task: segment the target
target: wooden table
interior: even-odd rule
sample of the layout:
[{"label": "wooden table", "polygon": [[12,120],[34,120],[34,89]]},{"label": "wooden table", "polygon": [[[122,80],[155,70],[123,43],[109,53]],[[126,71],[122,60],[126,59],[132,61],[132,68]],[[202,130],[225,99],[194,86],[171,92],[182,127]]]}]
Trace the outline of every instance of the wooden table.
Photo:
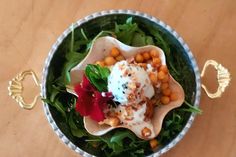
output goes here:
[{"label": "wooden table", "polygon": [[[95,0],[91,1],[79,0],[42,0],[38,1],[34,0],[0,0],[0,7],[0,98],[1,102],[0,117],[0,156],[5,157],[73,157],[80,156],[68,148],[62,143],[53,131],[45,117],[43,110],[42,103],[38,103],[34,110],[28,111],[21,109],[7,94],[8,81],[12,79],[17,73],[26,69],[34,69],[36,73],[40,76],[42,72],[44,61],[52,45],[60,34],[73,22],[91,13],[103,10],[114,9],[130,9],[137,10],[148,13],[164,21],[175,29],[186,41],[194,54],[201,69],[204,63],[208,59],[215,59],[230,69],[233,79],[230,86],[223,95],[222,98],[210,100],[203,92],[201,102],[201,108],[204,113],[196,118],[192,127],[182,141],[173,149],[164,155],[164,157],[235,157],[236,153],[236,89],[234,77],[236,74],[236,63],[235,59],[236,53],[236,2],[233,0],[164,0],[160,1],[152,0],[129,0],[125,1],[117,0]],[[215,74],[212,70],[208,70],[209,74],[203,81],[208,85],[210,89],[215,90],[216,88]],[[29,86],[26,95],[37,93],[37,89]]]}]

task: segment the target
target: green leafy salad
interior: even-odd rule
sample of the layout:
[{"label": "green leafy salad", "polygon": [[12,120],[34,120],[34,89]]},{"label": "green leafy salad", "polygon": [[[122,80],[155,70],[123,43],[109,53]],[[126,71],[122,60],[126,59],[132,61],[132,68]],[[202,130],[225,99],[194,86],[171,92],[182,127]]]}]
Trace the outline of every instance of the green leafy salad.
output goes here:
[{"label": "green leafy salad", "polygon": [[[159,47],[164,51],[166,58],[169,71],[176,81],[180,83],[184,90],[185,94],[185,100],[182,106],[173,110],[168,113],[163,122],[161,131],[156,138],[158,145],[157,151],[166,145],[177,136],[184,127],[192,113],[201,113],[201,110],[192,105],[195,98],[195,76],[191,65],[184,55],[180,48],[169,39],[166,34],[150,25],[139,24],[135,17],[129,17],[122,21],[122,19],[110,24],[107,27],[99,26],[94,33],[84,27],[74,29],[70,35],[61,43],[50,64],[46,87],[47,89],[47,96],[44,100],[49,106],[50,111],[56,123],[62,132],[77,146],[89,153],[97,156],[108,157],[123,156],[121,157],[130,156],[144,156],[152,154],[154,150],[150,146],[150,142],[139,138],[128,129],[115,129],[102,136],[94,136],[90,134],[84,129],[83,118],[75,109],[77,97],[67,92],[65,87],[71,82],[70,74],[70,70],[83,60],[89,51],[93,41],[102,36],[111,36],[116,38],[123,43],[128,45],[137,47],[147,45],[154,45]],[[85,72],[91,83],[100,91],[106,91],[107,77],[109,74],[109,69],[91,65],[86,68]]]}]

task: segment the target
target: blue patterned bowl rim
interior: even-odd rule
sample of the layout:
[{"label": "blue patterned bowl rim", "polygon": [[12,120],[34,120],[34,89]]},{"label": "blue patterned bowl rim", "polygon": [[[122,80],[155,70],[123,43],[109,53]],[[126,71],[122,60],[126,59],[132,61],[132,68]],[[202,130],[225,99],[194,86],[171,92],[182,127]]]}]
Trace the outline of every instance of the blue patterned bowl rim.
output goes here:
[{"label": "blue patterned bowl rim", "polygon": [[[48,70],[51,60],[53,57],[58,47],[67,36],[72,30],[72,29],[77,27],[84,23],[85,23],[89,20],[108,15],[119,14],[124,14],[138,16],[145,18],[161,26],[175,37],[182,46],[190,59],[195,74],[196,90],[196,96],[194,104],[194,106],[199,106],[201,91],[201,83],[199,69],[195,59],[193,55],[188,46],[176,31],[162,21],[150,15],[138,11],[130,10],[106,10],[108,11],[103,11],[94,13],[83,18],[74,23],[61,34],[53,45],[45,62],[45,65],[43,69],[42,82],[41,91],[41,95],[44,99],[46,96],[46,79],[48,74]],[[72,143],[62,132],[58,127],[53,118],[49,110],[49,107],[47,103],[44,103],[43,108],[44,106],[44,111],[49,122],[54,131],[59,137],[62,141],[64,143],[70,148],[79,154],[85,157],[96,157],[84,151],[77,146]],[[196,115],[195,113],[192,113],[188,121],[182,131],[168,144],[162,148],[153,153],[154,154],[149,155],[149,157],[158,157],[172,148],[180,141],[187,132],[191,126]]]}]

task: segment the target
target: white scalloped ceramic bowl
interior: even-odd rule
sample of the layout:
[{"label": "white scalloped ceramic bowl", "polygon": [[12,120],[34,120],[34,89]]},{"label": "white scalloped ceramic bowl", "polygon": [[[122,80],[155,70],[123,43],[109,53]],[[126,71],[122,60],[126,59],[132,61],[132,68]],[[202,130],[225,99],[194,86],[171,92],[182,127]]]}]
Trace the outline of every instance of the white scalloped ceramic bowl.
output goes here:
[{"label": "white scalloped ceramic bowl", "polygon": [[[77,22],[72,25],[76,29],[81,28],[86,29],[87,32],[91,32],[95,34],[101,30],[107,28],[111,28],[113,23],[117,21],[123,22],[129,17],[133,17],[134,21],[138,23],[140,26],[145,27],[145,26],[152,27],[160,31],[168,38],[170,43],[178,49],[180,54],[193,73],[193,77],[195,84],[192,85],[193,89],[191,92],[191,100],[194,106],[199,106],[200,96],[200,85],[201,85],[199,72],[198,67],[194,58],[190,50],[187,45],[183,40],[172,28],[161,21],[152,16],[137,11],[125,10],[109,10],[95,13],[77,21]],[[66,38],[71,33],[72,27],[65,30],[52,47],[50,52],[46,60],[45,65],[43,72],[42,92],[41,94],[43,98],[47,98],[47,88],[48,84],[47,79],[51,69],[54,67],[60,66],[60,55],[64,55],[57,51],[60,49],[60,46]],[[53,112],[48,104],[44,103],[44,109],[48,120],[50,124],[55,132],[64,143],[73,150],[80,154],[80,155],[90,157],[94,156],[91,152],[89,153],[83,150],[82,145],[70,139],[72,137],[68,137],[65,130],[59,126],[60,119],[55,118]],[[186,121],[186,123],[180,132],[170,141],[165,145],[161,147],[151,154],[146,154],[149,156],[159,156],[166,152],[177,144],[183,137],[191,126],[195,116],[193,112]]]}]

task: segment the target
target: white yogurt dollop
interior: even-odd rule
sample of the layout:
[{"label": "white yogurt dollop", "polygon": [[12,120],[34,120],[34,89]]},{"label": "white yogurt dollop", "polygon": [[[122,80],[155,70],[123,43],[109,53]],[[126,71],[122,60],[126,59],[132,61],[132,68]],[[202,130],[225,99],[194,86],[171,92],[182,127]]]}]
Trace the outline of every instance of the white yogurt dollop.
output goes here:
[{"label": "white yogurt dollop", "polygon": [[114,101],[116,101],[122,104],[122,105],[137,104],[144,100],[146,99],[144,98],[148,98],[150,99],[154,94],[154,89],[149,78],[148,74],[143,68],[138,65],[134,64],[130,64],[126,61],[121,61],[119,62],[118,62],[112,67],[111,72],[108,78],[108,91],[112,93],[114,97]]}]

